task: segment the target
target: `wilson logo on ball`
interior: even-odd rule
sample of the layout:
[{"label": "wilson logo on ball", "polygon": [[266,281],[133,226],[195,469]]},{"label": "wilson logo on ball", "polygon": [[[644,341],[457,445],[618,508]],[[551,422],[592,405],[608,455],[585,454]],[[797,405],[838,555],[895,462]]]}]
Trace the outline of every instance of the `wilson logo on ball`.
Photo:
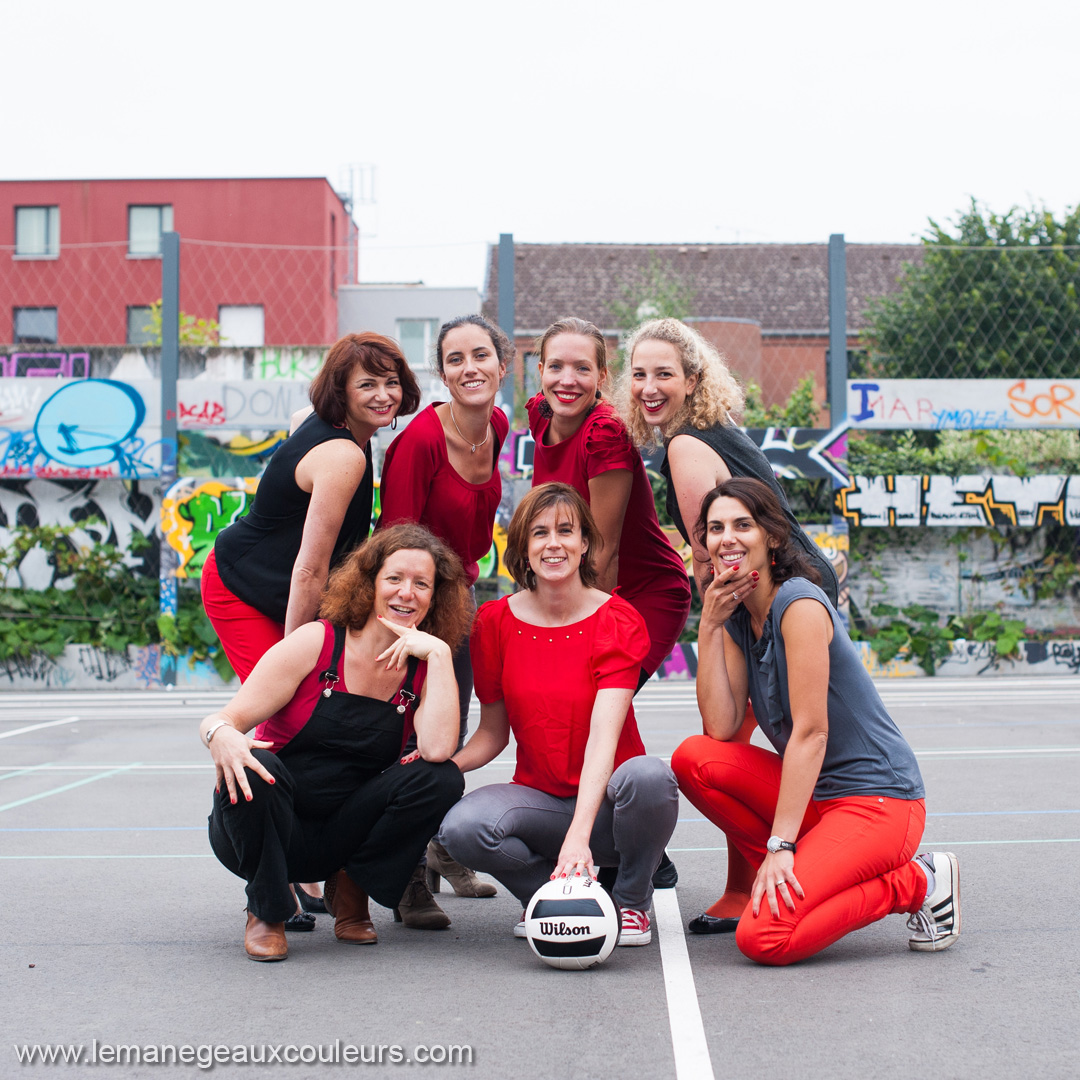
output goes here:
[{"label": "wilson logo on ball", "polygon": [[591,936],[592,932],[589,925],[569,926],[564,922],[557,923],[541,921],[538,926],[540,934],[546,936]]}]

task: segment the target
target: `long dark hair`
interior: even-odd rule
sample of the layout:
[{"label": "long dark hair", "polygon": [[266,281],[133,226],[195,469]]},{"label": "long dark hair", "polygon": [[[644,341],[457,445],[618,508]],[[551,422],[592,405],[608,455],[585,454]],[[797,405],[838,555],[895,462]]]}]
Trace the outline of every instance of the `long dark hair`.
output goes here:
[{"label": "long dark hair", "polygon": [[793,577],[804,577],[819,585],[821,578],[819,571],[810,561],[800,545],[794,540],[790,524],[774,491],[762,481],[748,477],[734,477],[720,483],[703,498],[699,515],[694,527],[694,537],[704,548],[706,544],[708,514],[712,504],[719,497],[730,497],[742,503],[756,522],[768,535],[774,561],[770,569],[773,580],[777,585]]}]

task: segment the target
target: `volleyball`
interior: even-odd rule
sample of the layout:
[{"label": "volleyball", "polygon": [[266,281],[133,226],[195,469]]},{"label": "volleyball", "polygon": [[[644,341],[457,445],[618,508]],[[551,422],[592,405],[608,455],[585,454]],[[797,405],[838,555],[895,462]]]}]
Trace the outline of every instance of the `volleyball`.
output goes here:
[{"label": "volleyball", "polygon": [[524,917],[526,937],[533,952],[548,965],[565,970],[582,970],[601,963],[608,958],[616,945],[620,929],[619,912],[612,898],[598,882],[587,875],[582,875],[548,881],[531,898]]}]

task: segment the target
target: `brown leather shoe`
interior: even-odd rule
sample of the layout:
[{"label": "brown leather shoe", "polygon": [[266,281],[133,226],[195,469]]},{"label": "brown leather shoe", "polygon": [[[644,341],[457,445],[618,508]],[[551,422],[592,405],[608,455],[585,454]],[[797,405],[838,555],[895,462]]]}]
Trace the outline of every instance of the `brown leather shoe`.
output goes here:
[{"label": "brown leather shoe", "polygon": [[329,876],[324,884],[323,899],[328,912],[335,917],[334,932],[339,941],[354,944],[375,944],[378,939],[369,914],[368,897],[342,869]]},{"label": "brown leather shoe", "polygon": [[249,958],[255,961],[268,962],[285,960],[289,956],[284,926],[284,922],[271,923],[260,919],[248,910],[244,941],[245,950]]}]

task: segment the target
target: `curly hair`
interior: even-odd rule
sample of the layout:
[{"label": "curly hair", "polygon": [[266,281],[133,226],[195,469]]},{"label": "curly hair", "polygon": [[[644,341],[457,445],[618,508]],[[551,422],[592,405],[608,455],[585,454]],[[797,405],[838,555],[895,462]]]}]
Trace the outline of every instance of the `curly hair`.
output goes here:
[{"label": "curly hair", "polygon": [[536,585],[536,578],[528,560],[529,530],[536,518],[553,507],[560,507],[571,520],[577,522],[586,546],[579,565],[579,575],[585,587],[593,587],[599,579],[594,560],[595,553],[603,546],[603,541],[589,507],[578,491],[568,484],[552,482],[539,485],[528,492],[517,506],[508,529],[504,563],[513,580],[521,587],[532,591]]},{"label": "curly hair", "polygon": [[817,568],[810,562],[803,549],[793,538],[791,527],[775,492],[765,482],[749,477],[734,477],[722,482],[703,497],[699,515],[694,527],[695,538],[704,548],[706,544],[708,511],[718,497],[734,498],[745,506],[754,520],[767,534],[774,561],[770,569],[773,582],[779,584],[793,577],[804,577],[820,585],[821,575]]},{"label": "curly hair", "polygon": [[541,368],[546,363],[546,351],[551,341],[556,337],[563,334],[574,334],[589,338],[594,345],[596,362],[602,384],[608,371],[607,360],[607,343],[602,331],[593,323],[574,317],[564,317],[550,325],[536,341],[534,347],[535,353],[539,356]]},{"label": "curly hair", "polygon": [[373,611],[377,575],[388,557],[399,550],[420,550],[430,554],[435,564],[435,581],[430,608],[418,628],[446,642],[452,650],[458,646],[469,630],[473,612],[466,575],[460,559],[449,547],[420,524],[404,523],[380,530],[356,549],[332,572],[324,589],[318,615],[334,624],[357,630],[363,627]]},{"label": "curly hair", "polygon": [[[644,323],[635,330],[626,343],[627,362],[618,387],[618,405],[635,445],[652,446],[670,437],[688,423],[701,431],[717,424],[732,423],[730,414],[741,414],[745,401],[743,389],[729,369],[726,358],[698,332],[675,318],[661,318]],[[686,378],[698,377],[697,383],[681,409],[661,430],[647,423],[631,395],[633,354],[638,345],[647,340],[666,342],[676,349]]]},{"label": "curly hair", "polygon": [[442,325],[439,331],[435,348],[435,372],[441,376],[444,372],[444,362],[443,349],[445,337],[451,331],[467,325],[475,326],[485,332],[490,339],[499,363],[508,370],[512,364],[515,352],[514,346],[507,334],[499,327],[488,320],[481,314],[472,313],[453,318]]},{"label": "curly hair", "polygon": [[311,383],[309,394],[314,410],[322,420],[336,426],[344,425],[346,414],[346,387],[357,365],[372,376],[398,375],[402,389],[402,401],[397,415],[408,415],[415,412],[420,402],[421,394],[417,381],[398,345],[391,338],[372,332],[346,334],[329,349],[322,367]]}]

